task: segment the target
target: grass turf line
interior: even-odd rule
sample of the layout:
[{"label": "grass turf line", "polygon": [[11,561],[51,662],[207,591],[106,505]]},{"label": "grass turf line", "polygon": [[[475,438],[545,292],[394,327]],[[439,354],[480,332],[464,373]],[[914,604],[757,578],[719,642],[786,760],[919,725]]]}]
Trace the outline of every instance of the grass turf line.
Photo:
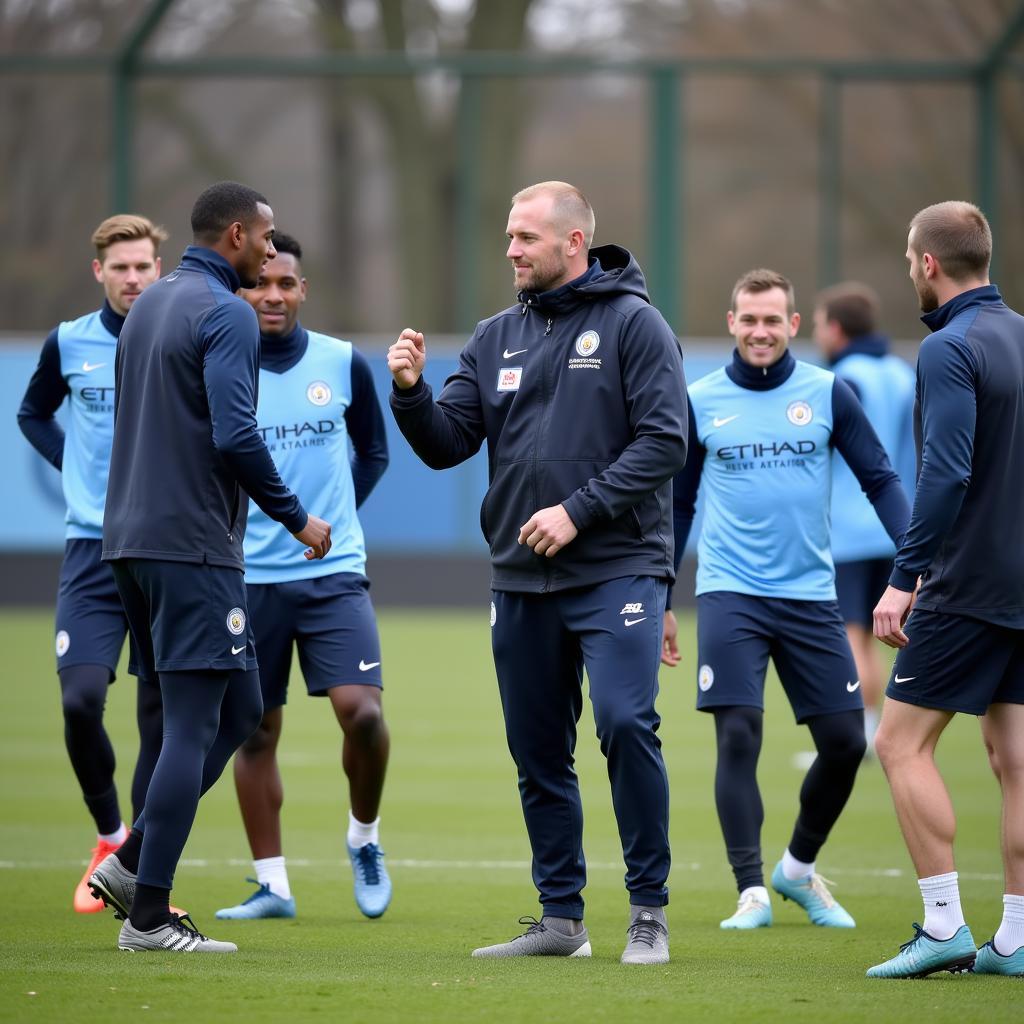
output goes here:
[{"label": "grass turf line", "polygon": [[[191,910],[203,931],[239,942],[240,954],[228,957],[126,956],[116,952],[117,925],[109,914],[74,915],[71,892],[93,839],[63,746],[49,612],[5,612],[0,617],[6,683],[0,692],[0,860],[15,867],[0,867],[0,1020],[103,1022],[128,1014],[152,1021],[442,1021],[633,1021],[705,1015],[714,1020],[882,1021],[924,1016],[931,1021],[1001,1020],[1020,1012],[1021,987],[1014,979],[944,975],[922,982],[868,981],[865,968],[894,953],[920,915],[919,897],[878,764],[865,764],[850,804],[818,863],[838,884],[836,895],[859,922],[851,932],[816,929],[794,905],[774,898],[775,926],[755,933],[722,933],[717,926],[736,901],[713,808],[713,733],[710,720],[694,711],[693,620],[681,622],[684,664],[662,674],[662,734],[672,787],[671,964],[631,970],[618,963],[628,922],[621,870],[593,869],[586,894],[593,960],[473,961],[470,949],[518,934],[517,917],[539,911],[527,869],[473,864],[529,860],[512,765],[504,743],[484,603],[479,614],[386,611],[380,615],[392,759],[382,812],[382,845],[394,860],[466,863],[470,866],[395,866],[393,906],[381,921],[365,921],[354,907],[344,842],[347,802],[339,764],[339,733],[324,701],[305,698],[296,669],[282,743],[285,854],[311,863],[290,870],[299,916],[294,922],[217,922],[212,913],[247,896],[248,853],[229,777],[204,799],[185,857],[176,880],[174,902]],[[959,815],[958,862],[967,917],[979,943],[990,937],[999,919],[998,796],[974,720],[960,716],[939,748]],[[790,765],[793,753],[810,747],[807,731],[796,727],[774,675],[770,682],[760,777],[766,806],[764,849],[769,872],[789,838],[801,774]],[[588,856],[597,865],[618,864],[621,856],[591,712],[585,707],[578,745]],[[126,801],[135,750],[133,684],[123,675],[111,690],[106,717],[119,755],[118,783]]]}]

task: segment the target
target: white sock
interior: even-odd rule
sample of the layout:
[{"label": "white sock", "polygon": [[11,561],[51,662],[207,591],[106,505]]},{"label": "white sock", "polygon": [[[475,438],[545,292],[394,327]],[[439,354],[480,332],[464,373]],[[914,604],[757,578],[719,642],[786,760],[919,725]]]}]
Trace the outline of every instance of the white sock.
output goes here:
[{"label": "white sock", "polygon": [[958,884],[958,875],[956,871],[920,879],[918,883],[923,899],[925,915],[923,928],[932,937],[941,941],[951,938],[961,926],[965,924],[961,906]]},{"label": "white sock", "polygon": [[291,894],[284,856],[279,856],[253,860],[258,883],[269,886],[271,892],[283,899],[289,899]]},{"label": "white sock", "polygon": [[106,834],[99,834],[98,839],[109,844],[120,846],[127,838],[128,832],[126,825],[122,822],[119,827],[114,833]]},{"label": "white sock", "polygon": [[797,860],[790,852],[788,848],[784,852],[782,859],[782,867],[784,876],[789,880],[794,881],[811,876],[815,873],[815,862],[808,863]]},{"label": "white sock", "polygon": [[370,843],[379,845],[379,827],[380,819],[379,815],[372,823],[363,823],[357,820],[350,811],[347,838],[348,846],[355,850]]},{"label": "white sock", "polygon": [[766,886],[751,886],[742,891],[739,896],[741,902],[748,897],[753,898],[763,905],[770,906],[770,898]]},{"label": "white sock", "polygon": [[865,719],[865,736],[868,750],[873,752],[874,746],[874,741],[880,719],[880,715],[876,708],[866,708],[864,713]]},{"label": "white sock", "polygon": [[1004,909],[1001,923],[995,934],[993,942],[997,952],[1004,956],[1009,956],[1019,949],[1024,946],[1024,895],[1004,894],[1003,899]]}]

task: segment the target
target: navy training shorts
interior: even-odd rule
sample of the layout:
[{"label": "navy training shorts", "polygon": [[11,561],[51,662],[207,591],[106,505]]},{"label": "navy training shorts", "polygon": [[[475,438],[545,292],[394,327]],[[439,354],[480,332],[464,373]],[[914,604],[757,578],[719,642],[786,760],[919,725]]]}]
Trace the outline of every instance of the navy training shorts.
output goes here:
[{"label": "navy training shorts", "polygon": [[860,626],[870,632],[873,628],[873,611],[888,585],[893,563],[891,558],[874,558],[835,564],[835,582],[839,607],[844,622]]},{"label": "navy training shorts", "polygon": [[325,696],[328,690],[339,685],[370,685],[382,687],[381,653],[375,613],[369,594],[369,582],[364,575],[353,573],[337,573],[323,577],[270,584],[247,584],[248,604],[259,659],[265,711],[285,705],[294,644],[298,650],[299,663],[309,695]]},{"label": "navy training shorts", "polygon": [[763,597],[723,591],[702,594],[697,597],[698,637],[697,709],[706,711],[725,706],[750,706],[764,709],[764,686],[769,656],[773,661],[798,723],[819,715],[864,709],[860,684],[837,601],[813,601]]},{"label": "navy training shorts", "polygon": [[248,671],[257,667],[243,575],[240,569],[195,563],[129,558],[110,562],[135,644],[143,674],[195,670],[220,671]]},{"label": "navy training shorts", "polygon": [[[101,561],[102,541],[97,539],[73,538],[67,540],[60,571],[55,621],[55,651],[58,671],[76,665],[100,665],[108,668],[113,682],[125,638],[128,634],[128,623],[110,566]],[[135,654],[132,646],[129,672],[138,675]]]},{"label": "navy training shorts", "polygon": [[911,643],[897,653],[886,694],[888,698],[924,707],[982,716],[992,703],[1024,704],[1024,630],[1007,628],[978,619],[925,609],[915,609],[903,629]]}]

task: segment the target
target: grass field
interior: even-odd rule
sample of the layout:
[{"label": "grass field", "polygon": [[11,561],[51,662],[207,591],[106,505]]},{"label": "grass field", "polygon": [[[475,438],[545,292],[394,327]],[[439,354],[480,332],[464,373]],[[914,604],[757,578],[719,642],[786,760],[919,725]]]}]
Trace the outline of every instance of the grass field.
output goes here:
[{"label": "grass field", "polygon": [[[484,608],[480,614],[388,611],[380,615],[387,685],[385,705],[394,743],[381,827],[396,892],[390,911],[376,923],[361,918],[352,900],[343,829],[347,807],[338,761],[338,733],[325,702],[306,699],[296,682],[283,742],[285,852],[300,915],[290,922],[214,922],[213,911],[248,895],[249,856],[229,778],[204,799],[172,896],[213,936],[238,941],[240,953],[227,957],[126,956],[116,952],[117,925],[108,913],[79,916],[71,912],[71,894],[94,836],[64,752],[48,612],[0,615],[0,648],[6,653],[0,722],[0,896],[0,1020],[35,1021],[400,1021],[640,1021],[703,1018],[713,1021],[1021,1021],[1024,984],[1013,979],[944,975],[920,982],[867,981],[864,968],[895,952],[921,914],[918,893],[878,764],[865,763],[853,799],[818,863],[859,926],[850,932],[815,929],[798,908],[775,898],[775,927],[752,933],[723,933],[717,926],[736,901],[712,804],[713,738],[710,722],[693,710],[692,654],[677,671],[664,671],[659,706],[672,789],[671,964],[661,968],[626,968],[618,963],[627,922],[621,856],[589,707],[581,723],[578,764],[586,808],[587,920],[594,949],[593,960],[474,961],[471,948],[518,934],[517,917],[538,912],[512,765],[505,748]],[[961,717],[950,729],[941,752],[959,816],[958,864],[969,923],[978,942],[991,937],[1001,910],[997,788],[986,764],[975,720]],[[769,870],[789,838],[800,775],[791,757],[809,744],[806,730],[797,728],[773,678],[760,776],[766,805],[765,858]],[[132,684],[121,679],[112,690],[107,715],[121,760],[118,778],[125,798],[134,752]],[[682,622],[681,636],[692,643],[693,622]]]}]

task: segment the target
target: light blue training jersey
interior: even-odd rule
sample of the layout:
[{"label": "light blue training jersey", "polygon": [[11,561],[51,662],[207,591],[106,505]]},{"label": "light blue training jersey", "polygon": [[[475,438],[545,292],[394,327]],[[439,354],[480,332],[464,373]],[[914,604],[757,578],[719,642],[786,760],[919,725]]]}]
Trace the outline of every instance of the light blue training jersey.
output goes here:
[{"label": "light blue training jersey", "polygon": [[[916,454],[913,433],[913,414],[916,380],[914,371],[904,360],[892,355],[877,355],[856,352],[844,356],[834,364],[833,371],[852,385],[890,460],[910,501],[913,497],[916,472]],[[833,463],[832,516],[832,553],[835,563],[894,557],[895,547],[849,466],[837,451]]]},{"label": "light blue training jersey", "polygon": [[285,484],[297,495],[303,506],[331,522],[333,547],[324,559],[307,561],[297,540],[251,502],[244,546],[246,583],[263,584],[317,578],[341,572],[365,573],[365,542],[357,515],[345,413],[352,399],[352,343],[309,331],[306,351],[296,364],[282,373],[260,368],[257,413],[258,428]]},{"label": "light blue training jersey", "polygon": [[689,394],[699,441],[706,450],[701,479],[705,500],[703,525],[698,545],[697,594],[725,591],[768,597],[808,600],[834,600],[836,596],[829,538],[829,514],[831,490],[834,373],[798,360],[788,380],[770,390],[752,390],[734,384],[723,367],[689,386]]},{"label": "light blue training jersey", "polygon": [[69,412],[65,437],[62,470],[62,486],[66,504],[66,538],[101,539],[103,517],[114,425],[114,367],[117,338],[102,321],[102,311],[98,310],[71,321],[62,322],[56,330],[60,359],[60,370],[69,391]]}]

